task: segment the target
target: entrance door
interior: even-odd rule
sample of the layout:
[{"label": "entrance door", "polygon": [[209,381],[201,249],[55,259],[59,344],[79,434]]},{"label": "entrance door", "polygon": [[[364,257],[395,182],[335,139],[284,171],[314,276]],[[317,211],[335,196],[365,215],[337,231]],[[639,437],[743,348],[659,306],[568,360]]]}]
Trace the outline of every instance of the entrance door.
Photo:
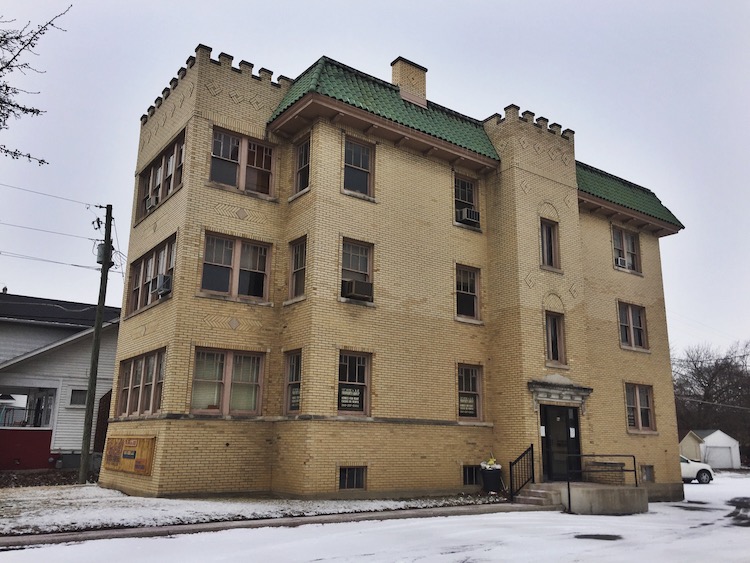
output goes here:
[{"label": "entrance door", "polygon": [[581,463],[579,457],[568,457],[568,454],[580,454],[580,444],[578,424],[578,408],[549,405],[540,405],[540,418],[542,442],[543,476],[544,481],[564,481],[567,477],[567,468],[570,468],[570,480],[581,480]]}]

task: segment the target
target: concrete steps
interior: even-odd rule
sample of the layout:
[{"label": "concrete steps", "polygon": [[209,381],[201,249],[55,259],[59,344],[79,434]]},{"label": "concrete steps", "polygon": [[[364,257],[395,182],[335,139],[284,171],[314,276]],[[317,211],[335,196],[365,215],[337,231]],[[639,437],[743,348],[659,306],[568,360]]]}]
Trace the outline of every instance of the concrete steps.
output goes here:
[{"label": "concrete steps", "polygon": [[543,486],[538,484],[529,484],[521,490],[514,500],[515,503],[539,506],[558,506],[562,511],[563,505],[560,490]]}]

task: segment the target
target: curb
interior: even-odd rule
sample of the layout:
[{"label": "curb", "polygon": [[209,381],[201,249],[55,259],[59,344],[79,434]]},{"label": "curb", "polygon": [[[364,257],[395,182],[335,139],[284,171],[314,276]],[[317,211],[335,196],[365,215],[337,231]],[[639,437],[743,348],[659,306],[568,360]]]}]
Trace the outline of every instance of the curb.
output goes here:
[{"label": "curb", "polygon": [[226,521],[133,528],[121,528],[40,534],[30,534],[0,537],[0,551],[25,548],[33,546],[80,542],[104,539],[159,537],[237,529],[248,529],[268,527],[295,527],[304,525],[420,518],[490,514],[496,513],[540,511],[561,511],[561,506],[541,506],[510,504],[497,504],[495,505],[466,505],[462,506],[409,509],[374,512],[352,513],[230,521]]}]

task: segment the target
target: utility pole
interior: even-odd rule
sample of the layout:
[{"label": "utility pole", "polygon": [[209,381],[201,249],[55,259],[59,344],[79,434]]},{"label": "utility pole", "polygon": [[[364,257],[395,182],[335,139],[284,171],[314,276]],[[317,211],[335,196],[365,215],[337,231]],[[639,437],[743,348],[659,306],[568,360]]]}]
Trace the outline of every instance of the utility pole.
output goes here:
[{"label": "utility pole", "polygon": [[90,460],[91,435],[98,369],[101,335],[108,277],[108,272],[112,264],[111,258],[112,254],[111,229],[112,219],[112,205],[106,205],[106,212],[104,242],[102,246],[101,261],[101,272],[99,298],[96,313],[94,328],[86,403],[78,484],[86,484]]}]

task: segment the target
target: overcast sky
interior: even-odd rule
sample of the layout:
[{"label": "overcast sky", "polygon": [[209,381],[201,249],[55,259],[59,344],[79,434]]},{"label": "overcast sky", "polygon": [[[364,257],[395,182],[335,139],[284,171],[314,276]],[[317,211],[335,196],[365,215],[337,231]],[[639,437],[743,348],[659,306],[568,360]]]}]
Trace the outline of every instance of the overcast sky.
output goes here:
[{"label": "overcast sky", "polygon": [[[99,272],[95,270],[94,239],[104,237],[91,224],[105,212],[96,205],[114,205],[116,249],[127,255],[140,118],[200,43],[213,47],[213,58],[224,52],[280,75],[295,78],[323,54],[389,82],[391,61],[401,55],[427,68],[427,99],[481,120],[513,103],[575,131],[576,159],[651,189],[687,227],[683,232],[660,240],[671,346],[678,354],[687,346],[706,343],[721,348],[750,338],[750,253],[746,247],[750,198],[746,174],[750,126],[750,2],[745,0],[509,1],[380,0],[372,4],[346,1],[126,1],[74,0],[72,9],[59,23],[67,32],[50,31],[42,40],[30,62],[45,73],[13,77],[13,84],[40,93],[21,100],[47,111],[43,116],[10,122],[10,130],[0,131],[0,143],[27,151],[50,162],[44,167],[0,157],[0,287],[8,286],[8,293],[94,303],[98,300]],[[69,0],[0,1],[0,15],[15,24],[40,23],[66,9]],[[121,306],[125,258],[109,277],[107,305]],[[35,195],[31,191],[56,195],[76,202]]]}]

